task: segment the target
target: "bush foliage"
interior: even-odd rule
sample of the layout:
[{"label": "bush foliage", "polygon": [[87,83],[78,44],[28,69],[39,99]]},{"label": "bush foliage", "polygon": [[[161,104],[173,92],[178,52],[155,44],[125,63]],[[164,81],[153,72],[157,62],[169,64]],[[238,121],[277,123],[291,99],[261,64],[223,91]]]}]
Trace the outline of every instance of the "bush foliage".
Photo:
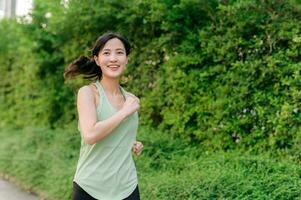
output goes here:
[{"label": "bush foliage", "polygon": [[141,117],[143,124],[159,128],[172,135],[179,137],[188,142],[200,143],[208,149],[229,149],[237,147],[254,147],[257,151],[269,148],[287,149],[300,142],[301,132],[300,126],[301,116],[300,64],[301,24],[300,6],[297,1],[271,0],[224,1],[220,0],[207,1],[203,0],[153,0],[149,1],[131,0],[95,0],[91,1],[71,0],[67,5],[58,0],[36,0],[31,15],[31,20],[22,19],[16,20],[1,20],[0,25],[0,66],[1,74],[0,91],[1,127],[12,125],[20,127],[31,125],[58,127],[76,121],[75,97],[76,89],[85,82],[79,79],[65,83],[62,75],[65,67],[73,60],[81,54],[89,55],[89,49],[99,35],[108,31],[116,31],[128,37],[134,47],[127,70],[122,79],[122,84],[142,99]]},{"label": "bush foliage", "polygon": [[[145,148],[142,154],[138,157],[134,156],[138,173],[139,189],[141,193],[141,199],[150,200],[182,200],[227,199],[235,200],[250,199],[284,200],[291,199],[300,199],[301,193],[301,164],[292,161],[272,158],[267,154],[254,155],[237,151],[209,153],[193,145],[185,145],[180,138],[171,140],[169,135],[162,135],[159,130],[141,127],[142,131],[138,138],[144,142]],[[51,130],[47,128],[28,127],[21,129],[0,130],[0,139],[3,143],[0,147],[0,159],[6,162],[0,162],[0,171],[11,177],[16,177],[19,185],[38,194],[40,199],[51,200],[66,200],[71,199],[72,183],[78,157],[80,145],[80,139],[76,133],[75,124],[67,128]]]}]

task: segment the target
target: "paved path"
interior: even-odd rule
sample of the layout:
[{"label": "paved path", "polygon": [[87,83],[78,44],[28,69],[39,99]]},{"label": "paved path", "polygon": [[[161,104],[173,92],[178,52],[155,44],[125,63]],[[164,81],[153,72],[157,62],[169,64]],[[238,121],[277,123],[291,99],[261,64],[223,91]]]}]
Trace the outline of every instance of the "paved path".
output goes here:
[{"label": "paved path", "polygon": [[0,179],[0,200],[38,200],[38,197],[35,196],[31,194],[29,194],[19,189],[19,188],[12,184],[6,181],[7,180]]}]

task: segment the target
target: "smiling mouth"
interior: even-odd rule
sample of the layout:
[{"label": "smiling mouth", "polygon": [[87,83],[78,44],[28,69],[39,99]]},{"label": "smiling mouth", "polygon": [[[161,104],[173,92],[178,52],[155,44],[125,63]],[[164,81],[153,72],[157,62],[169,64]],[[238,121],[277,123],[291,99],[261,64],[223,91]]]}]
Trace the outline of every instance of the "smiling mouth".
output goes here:
[{"label": "smiling mouth", "polygon": [[120,66],[118,65],[109,65],[107,66],[110,70],[115,71],[117,71],[118,70]]},{"label": "smiling mouth", "polygon": [[121,66],[118,65],[108,65],[109,68],[117,68]]}]

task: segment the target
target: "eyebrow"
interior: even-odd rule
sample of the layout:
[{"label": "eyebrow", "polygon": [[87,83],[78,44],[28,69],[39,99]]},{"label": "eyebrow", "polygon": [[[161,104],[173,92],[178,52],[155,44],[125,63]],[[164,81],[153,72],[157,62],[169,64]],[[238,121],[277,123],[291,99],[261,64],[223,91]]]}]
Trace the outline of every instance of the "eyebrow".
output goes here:
[{"label": "eyebrow", "polygon": [[[123,48],[118,48],[115,50],[120,50],[125,51]],[[103,51],[111,51],[111,49],[103,49]]]}]

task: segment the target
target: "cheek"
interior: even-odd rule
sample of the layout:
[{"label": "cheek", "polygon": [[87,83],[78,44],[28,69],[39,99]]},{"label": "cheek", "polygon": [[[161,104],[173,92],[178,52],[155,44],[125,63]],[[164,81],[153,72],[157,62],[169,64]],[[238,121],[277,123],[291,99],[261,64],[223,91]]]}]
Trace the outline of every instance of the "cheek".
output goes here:
[{"label": "cheek", "polygon": [[125,63],[123,64],[128,64],[128,58],[124,58],[123,62]]},{"label": "cheek", "polygon": [[106,65],[107,65],[108,61],[109,63],[108,59],[102,59],[98,60],[98,63],[100,67],[102,67]]},{"label": "cheek", "polygon": [[104,57],[100,59],[99,58],[99,63],[104,63],[108,62],[108,59]]},{"label": "cheek", "polygon": [[97,59],[95,59],[96,64],[99,66],[101,65],[101,61],[98,57]]}]

